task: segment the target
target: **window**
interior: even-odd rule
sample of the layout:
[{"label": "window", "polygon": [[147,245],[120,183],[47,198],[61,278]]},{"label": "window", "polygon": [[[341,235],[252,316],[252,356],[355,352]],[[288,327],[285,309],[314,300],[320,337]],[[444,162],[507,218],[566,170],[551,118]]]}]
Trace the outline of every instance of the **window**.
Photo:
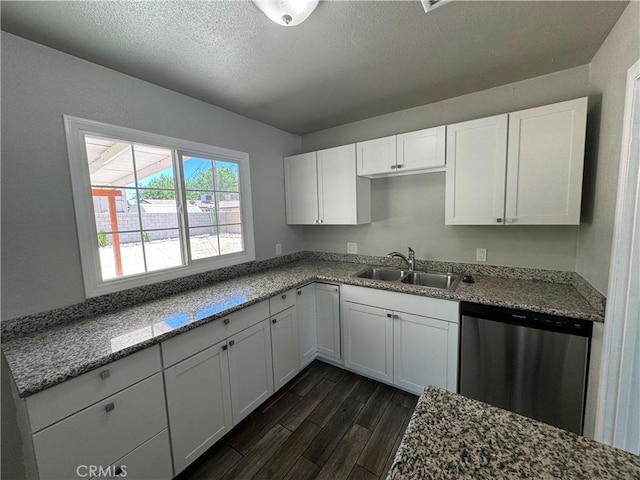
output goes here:
[{"label": "window", "polygon": [[248,261],[255,260],[249,174],[249,157],[244,153],[76,118],[64,116],[86,296],[90,297]]}]

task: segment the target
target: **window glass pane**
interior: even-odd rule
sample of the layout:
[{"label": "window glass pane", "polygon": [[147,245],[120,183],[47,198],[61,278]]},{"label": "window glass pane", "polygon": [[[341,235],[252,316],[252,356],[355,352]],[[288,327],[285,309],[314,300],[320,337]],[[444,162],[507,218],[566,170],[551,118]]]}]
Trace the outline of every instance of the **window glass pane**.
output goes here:
[{"label": "window glass pane", "polygon": [[99,253],[103,280],[119,277],[142,273],[145,271],[144,262],[140,231],[133,235],[103,234],[98,234]]},{"label": "window glass pane", "polygon": [[216,256],[220,254],[217,231],[217,227],[202,227],[198,228],[189,228],[189,239],[192,259],[201,259]]},{"label": "window glass pane", "polygon": [[133,164],[132,147],[131,143],[118,140],[101,137],[96,137],[87,135],[85,138],[85,145],[90,174],[90,181],[92,185],[107,186],[125,186],[133,182]]},{"label": "window glass pane", "polygon": [[139,188],[164,189],[175,191],[175,179],[172,160],[172,153],[169,149],[158,147],[145,145],[135,144],[133,150],[134,150],[135,166],[137,173],[137,185]]},{"label": "window glass pane", "polygon": [[241,224],[232,224],[218,227],[219,234],[220,252],[222,255],[231,253],[240,252],[244,250],[243,238],[242,233],[242,228]]},{"label": "window glass pane", "polygon": [[213,191],[213,175],[212,160],[182,155],[182,164],[186,190],[202,190]]},{"label": "window glass pane", "polygon": [[178,205],[176,199],[175,191],[163,190],[152,190],[138,189],[139,201],[139,207],[141,215],[143,229],[165,229],[178,227]]},{"label": "window glass pane", "polygon": [[179,266],[183,264],[180,239],[178,230],[155,230],[153,231],[146,231],[142,232],[147,264],[147,270],[151,271],[164,269]]},{"label": "window glass pane", "polygon": [[217,198],[216,206],[218,218],[218,224],[234,224],[241,223],[240,202],[239,193],[216,193],[216,200]]},{"label": "window glass pane", "polygon": [[[140,230],[140,224],[138,210],[135,199],[136,195],[135,189],[117,188],[119,189],[93,188],[92,193],[93,207],[96,223],[96,232],[104,231],[108,233],[116,231],[125,231]],[[129,201],[131,196],[134,200],[133,202]]]},{"label": "window glass pane", "polygon": [[215,163],[216,167],[216,191],[222,191],[239,192],[239,167],[237,163],[216,161]]},{"label": "window glass pane", "polygon": [[200,191],[187,191],[187,203],[186,208],[190,227],[196,227],[214,225],[218,222],[216,220],[215,201],[215,196],[212,192]]}]

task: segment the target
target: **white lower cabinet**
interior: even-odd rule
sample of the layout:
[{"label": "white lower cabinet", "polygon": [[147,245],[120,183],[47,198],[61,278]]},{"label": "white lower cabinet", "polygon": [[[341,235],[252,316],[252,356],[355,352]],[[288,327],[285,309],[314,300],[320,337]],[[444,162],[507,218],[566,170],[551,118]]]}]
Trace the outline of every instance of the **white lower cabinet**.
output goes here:
[{"label": "white lower cabinet", "polygon": [[392,314],[384,309],[350,302],[344,302],[345,334],[345,366],[372,378],[393,384],[393,323]]},{"label": "white lower cabinet", "polygon": [[227,349],[227,342],[223,341],[165,370],[165,384],[174,462],[177,474],[203,453],[232,428],[231,398]]},{"label": "white lower cabinet", "polygon": [[300,367],[299,356],[298,319],[296,306],[295,305],[271,317],[271,346],[273,362],[274,390],[276,391],[282,387],[298,373]]},{"label": "white lower cabinet", "polygon": [[340,287],[332,284],[316,283],[316,313],[317,351],[320,356],[332,360],[341,360],[340,309]]},{"label": "white lower cabinet", "polygon": [[265,320],[251,327],[236,334],[228,339],[229,374],[232,404],[232,412],[234,425],[247,416],[274,392],[270,327],[269,319]]},{"label": "white lower cabinet", "polygon": [[426,385],[433,385],[455,392],[457,387],[458,324],[451,322],[403,312],[394,312],[394,385],[416,394],[421,394]]},{"label": "white lower cabinet", "polygon": [[369,377],[394,385],[419,395],[426,385],[433,385],[455,392],[457,388],[458,325],[458,302],[345,285],[343,289],[343,315],[345,338],[345,367]]},{"label": "white lower cabinet", "polygon": [[[162,375],[158,373],[138,383],[98,402],[38,432],[33,435],[33,444],[38,472],[41,479],[62,479],[77,478],[80,472],[89,476],[89,467],[101,467],[105,469],[154,436],[167,428],[167,422]],[[166,474],[165,478],[170,478],[171,473],[170,469]]]},{"label": "white lower cabinet", "polygon": [[[166,429],[155,436],[108,468],[106,473],[98,471],[98,475],[92,478],[99,479],[121,479],[126,477],[137,480],[150,480],[167,479],[172,478],[172,474],[171,453],[169,443],[169,435]],[[88,468],[87,473],[92,474]],[[82,470],[80,473],[85,474]]]},{"label": "white lower cabinet", "polygon": [[299,368],[302,369],[315,359],[317,352],[317,347],[316,296],[316,284],[312,283],[297,289],[297,298],[296,305],[298,321],[299,359]]}]

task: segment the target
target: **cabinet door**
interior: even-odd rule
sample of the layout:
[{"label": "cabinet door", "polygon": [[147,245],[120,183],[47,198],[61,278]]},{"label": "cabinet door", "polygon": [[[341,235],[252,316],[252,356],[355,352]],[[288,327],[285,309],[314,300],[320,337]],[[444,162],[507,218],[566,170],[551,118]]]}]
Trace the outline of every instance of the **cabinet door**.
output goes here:
[{"label": "cabinet door", "polygon": [[271,317],[271,336],[273,365],[274,387],[276,391],[294,377],[299,372],[299,363],[297,309],[293,306]]},{"label": "cabinet door", "polygon": [[232,403],[232,413],[234,425],[248,415],[273,393],[273,375],[269,319],[267,319],[233,336],[228,339],[229,373]]},{"label": "cabinet door", "polygon": [[579,224],[582,189],[587,102],[587,97],[576,100],[535,108],[509,114],[509,131],[506,197],[506,224]]},{"label": "cabinet door", "polygon": [[394,384],[417,395],[421,394],[425,386],[432,385],[456,392],[457,364],[457,324],[407,313],[394,312]]},{"label": "cabinet door", "polygon": [[166,407],[163,388],[162,375],[158,373],[50,426],[33,435],[33,445],[38,471],[41,479],[69,479],[78,477],[76,469],[81,465],[101,465],[107,467],[167,427]]},{"label": "cabinet door", "polygon": [[313,224],[318,222],[318,188],[317,179],[316,156],[315,152],[298,155],[284,158],[285,188],[285,192],[286,214],[287,224]]},{"label": "cabinet door", "polygon": [[339,147],[323,150],[317,152],[318,183],[319,215],[320,223],[327,224],[358,224],[357,207],[356,170],[355,145],[351,144]]},{"label": "cabinet door", "polygon": [[340,313],[339,292],[339,286],[319,283],[316,286],[316,312],[317,334],[317,350],[319,354],[328,358],[337,360],[341,359]]},{"label": "cabinet door", "polygon": [[296,303],[298,319],[299,351],[299,368],[302,369],[307,365],[315,358],[317,350],[316,313],[316,284],[314,283],[305,286],[297,290],[297,303]]},{"label": "cabinet door", "polygon": [[180,472],[203,453],[232,428],[231,399],[226,341],[217,344],[165,370],[164,375],[174,462],[176,474]]},{"label": "cabinet door", "polygon": [[507,130],[507,114],[455,124],[447,126],[446,207],[445,224],[450,225],[464,225],[503,224],[504,218]]},{"label": "cabinet door", "polygon": [[344,302],[345,342],[345,366],[369,377],[389,383],[393,383],[393,312],[380,308],[367,306],[349,302]]},{"label": "cabinet door", "polygon": [[446,126],[440,126],[438,127],[397,135],[397,169],[398,173],[420,170],[444,170],[445,166]]},{"label": "cabinet door", "polygon": [[357,154],[357,176],[363,176],[387,174],[396,172],[396,135],[356,143]]}]

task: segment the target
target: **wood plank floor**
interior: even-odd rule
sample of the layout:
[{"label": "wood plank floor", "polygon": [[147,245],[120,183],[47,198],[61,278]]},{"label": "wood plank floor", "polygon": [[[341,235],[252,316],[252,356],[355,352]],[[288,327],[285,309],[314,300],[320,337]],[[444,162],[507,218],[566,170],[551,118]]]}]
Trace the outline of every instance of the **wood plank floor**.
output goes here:
[{"label": "wood plank floor", "polygon": [[417,401],[416,396],[319,361],[314,361],[294,379],[237,426],[211,449],[178,476],[179,480],[283,479],[300,480],[326,479],[331,480],[371,480],[384,479],[388,471]]}]

